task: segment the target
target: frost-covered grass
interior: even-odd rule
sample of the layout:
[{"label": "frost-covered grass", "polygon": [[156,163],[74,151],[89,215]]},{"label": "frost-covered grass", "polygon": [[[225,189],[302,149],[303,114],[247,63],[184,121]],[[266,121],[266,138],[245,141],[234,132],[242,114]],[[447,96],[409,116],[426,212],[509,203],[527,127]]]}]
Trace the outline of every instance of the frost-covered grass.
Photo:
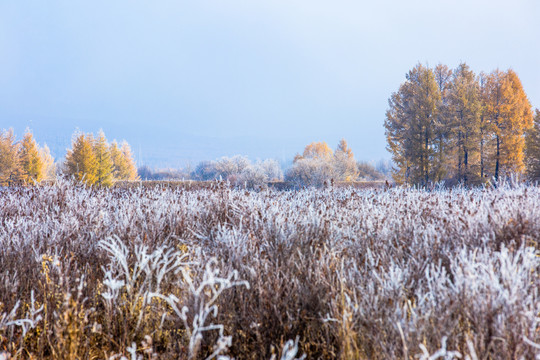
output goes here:
[{"label": "frost-covered grass", "polygon": [[496,189],[422,191],[396,188],[387,190],[332,189],[291,191],[264,190],[259,192],[222,188],[190,190],[169,188],[89,189],[61,181],[53,186],[0,189],[0,359],[16,358],[147,359],[227,359],[287,359],[302,358],[379,359],[540,359],[540,187],[502,186]]}]

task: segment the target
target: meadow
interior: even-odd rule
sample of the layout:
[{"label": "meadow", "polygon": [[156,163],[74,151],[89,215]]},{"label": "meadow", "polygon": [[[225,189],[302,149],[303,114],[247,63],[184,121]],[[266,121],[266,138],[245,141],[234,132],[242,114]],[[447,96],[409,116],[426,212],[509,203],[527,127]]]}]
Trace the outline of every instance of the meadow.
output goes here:
[{"label": "meadow", "polygon": [[292,191],[232,189],[221,184],[192,189],[165,186],[90,188],[63,181],[48,186],[0,188],[0,359],[302,359],[540,359],[540,188],[510,183],[488,188],[420,189],[394,188],[367,189],[336,187]]}]

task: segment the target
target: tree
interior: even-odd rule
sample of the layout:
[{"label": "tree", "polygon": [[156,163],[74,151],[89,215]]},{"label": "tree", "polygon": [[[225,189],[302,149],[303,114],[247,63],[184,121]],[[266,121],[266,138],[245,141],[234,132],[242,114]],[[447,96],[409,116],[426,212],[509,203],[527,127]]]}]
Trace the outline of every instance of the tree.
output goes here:
[{"label": "tree", "polygon": [[469,181],[476,181],[480,176],[479,172],[480,136],[480,125],[481,103],[480,88],[476,76],[466,63],[461,63],[454,72],[450,86],[448,97],[448,104],[453,151],[455,158],[452,165],[455,169],[455,178],[467,185]]},{"label": "tree", "polygon": [[524,171],[524,134],[532,125],[533,120],[531,106],[524,91],[520,79],[512,69],[505,72],[497,70],[486,76],[485,92],[486,112],[489,129],[495,140],[495,149],[492,161],[495,163],[494,176],[498,180],[501,174],[506,175],[515,172],[520,173]]},{"label": "tree", "polygon": [[119,180],[125,180],[125,175],[127,171],[127,164],[125,160],[124,156],[120,149],[116,140],[110,144],[109,149],[110,154],[113,165],[113,169],[112,171],[114,179]]},{"label": "tree", "polygon": [[487,176],[487,153],[489,150],[488,146],[490,141],[490,128],[488,120],[489,116],[488,107],[487,105],[489,100],[489,93],[487,85],[487,79],[488,75],[483,72],[478,76],[479,87],[480,89],[480,116],[479,133],[480,147],[479,151],[480,161],[480,176],[482,180]]},{"label": "tree", "polygon": [[341,139],[335,152],[334,153],[334,163],[335,173],[338,180],[347,181],[351,181],[356,179],[358,174],[356,163],[354,159],[354,155],[352,151],[349,147],[345,139]]},{"label": "tree", "polygon": [[265,159],[267,160],[257,162],[255,166],[260,168],[266,176],[268,181],[279,181],[283,180],[283,172],[279,163],[279,162],[273,159]]},{"label": "tree", "polygon": [[244,156],[236,155],[230,158],[228,157],[223,157],[216,161],[215,166],[216,178],[220,178],[224,180],[227,180],[235,184],[237,180],[242,172],[247,168],[251,166],[249,159]]},{"label": "tree", "polygon": [[358,175],[359,179],[366,181],[372,181],[385,180],[385,175],[381,171],[371,164],[367,162],[366,162],[361,161],[357,163]]},{"label": "tree", "polygon": [[40,153],[38,146],[31,132],[27,130],[19,146],[19,154],[22,170],[22,179],[27,183],[33,183],[40,182],[44,176],[45,165]]},{"label": "tree", "polygon": [[395,182],[406,182],[426,185],[437,178],[436,173],[437,169],[432,166],[436,155],[435,146],[438,131],[438,112],[441,99],[441,93],[432,69],[423,66],[419,64],[406,75],[406,82],[401,85],[399,90],[390,97],[389,104],[389,109],[386,114],[385,125],[389,151],[392,153],[394,162],[397,166],[394,176]]},{"label": "tree", "polygon": [[[203,161],[198,164],[193,172],[192,177],[197,180],[201,180],[206,181],[210,180],[214,180],[217,178],[216,161]],[[140,174],[140,169],[139,172]]]},{"label": "tree", "polygon": [[51,180],[55,179],[56,175],[56,167],[54,161],[54,159],[51,154],[50,151],[49,147],[45,144],[44,145],[39,151],[40,157],[43,163],[43,180]]},{"label": "tree", "polygon": [[334,153],[325,142],[314,142],[306,146],[302,155],[297,155],[294,160],[292,168],[287,173],[286,179],[299,185],[312,186],[321,186],[331,180],[350,181],[356,179],[358,174],[352,150],[348,146],[343,138]]},{"label": "tree", "polygon": [[301,158],[295,161],[292,167],[287,171],[286,179],[298,185],[321,187],[328,181],[335,178],[333,163],[331,161],[321,158],[315,157],[317,158]]},{"label": "tree", "polygon": [[96,161],[96,169],[95,173],[96,179],[95,183],[98,185],[108,187],[112,186],[113,182],[113,160],[111,159],[111,155],[109,151],[109,146],[106,138],[104,132],[100,130],[97,137],[93,143],[93,150]]},{"label": "tree", "polygon": [[450,143],[451,136],[450,132],[451,126],[451,121],[449,105],[449,95],[453,71],[447,65],[439,64],[434,69],[435,80],[437,84],[441,97],[438,107],[437,115],[434,124],[434,135],[435,137],[433,145],[434,151],[434,162],[432,166],[433,178],[436,181],[442,181],[448,174],[448,164],[450,160],[451,150],[452,145]]},{"label": "tree", "polygon": [[133,159],[132,153],[128,143],[124,141],[119,147],[118,143],[114,140],[109,147],[109,150],[113,164],[113,176],[115,180],[136,180],[138,176],[137,168]]},{"label": "tree", "polygon": [[526,155],[527,175],[530,180],[539,181],[540,179],[540,110],[536,108],[533,126],[527,131],[526,138]]},{"label": "tree", "polygon": [[66,157],[66,170],[68,174],[73,176],[76,180],[85,182],[87,185],[91,185],[95,183],[97,179],[96,173],[98,164],[93,149],[94,140],[92,134],[79,133],[75,135],[72,144],[72,149],[68,150]]},{"label": "tree", "polygon": [[22,173],[22,169],[19,154],[19,144],[17,143],[12,129],[4,130],[0,133],[0,185],[9,185],[20,180]]},{"label": "tree", "polygon": [[137,169],[135,161],[133,158],[133,154],[131,148],[127,142],[123,141],[121,144],[120,150],[123,156],[123,160],[124,166],[122,173],[120,175],[123,180],[137,180],[138,178]]},{"label": "tree", "polygon": [[333,152],[326,142],[313,142],[305,147],[304,151],[302,156],[297,156],[294,160],[303,158],[306,159],[322,159],[329,160],[333,157]]}]

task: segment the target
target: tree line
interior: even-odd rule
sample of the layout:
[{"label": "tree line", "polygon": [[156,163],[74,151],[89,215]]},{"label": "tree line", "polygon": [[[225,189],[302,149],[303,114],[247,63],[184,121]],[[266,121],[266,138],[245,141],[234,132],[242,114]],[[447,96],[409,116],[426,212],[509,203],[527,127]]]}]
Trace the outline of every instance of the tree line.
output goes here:
[{"label": "tree line", "polygon": [[270,182],[286,181],[298,186],[322,186],[332,180],[339,181],[354,181],[359,180],[374,181],[386,179],[390,166],[383,162],[375,166],[369,163],[356,161],[353,153],[346,141],[342,139],[334,152],[326,142],[314,142],[307,145],[302,154],[296,155],[291,166],[284,171],[280,163],[273,159],[260,160],[252,162],[245,156],[238,155],[230,157],[224,157],[211,161],[202,161],[193,169],[189,166],[183,169],[153,170],[146,166],[139,168],[139,176],[144,180],[184,180],[189,179],[203,181],[224,180],[235,186],[254,188],[264,187]]},{"label": "tree line", "polygon": [[540,175],[538,163],[538,124],[540,116],[537,110],[534,122],[532,108],[517,74],[512,70],[475,74],[466,63],[462,63],[454,70],[441,63],[434,68],[419,64],[409,71],[403,84],[391,95],[384,125],[389,150],[393,156],[394,168],[393,177],[396,182],[422,185],[444,181],[449,184],[461,183],[467,185],[481,184],[491,178],[498,179],[515,173],[520,174],[527,173],[531,178]]},{"label": "tree line", "polygon": [[134,180],[138,178],[136,165],[129,144],[124,141],[119,145],[116,141],[108,142],[103,131],[99,131],[97,137],[90,133],[76,132],[73,137],[71,149],[67,150],[66,160],[56,165],[47,145],[40,147],[36,142],[31,131],[27,130],[21,140],[17,141],[12,129],[0,132],[0,186],[10,185],[37,184],[44,180],[54,180],[57,175],[70,177],[89,185],[110,186],[117,180]]},{"label": "tree line", "polygon": [[119,180],[184,180],[189,179],[202,181],[223,180],[234,186],[253,188],[263,187],[270,182],[285,180],[299,186],[322,186],[329,181],[382,180],[387,177],[389,165],[380,162],[377,167],[365,162],[357,162],[346,141],[342,139],[334,152],[325,142],[314,142],[306,146],[302,154],[296,154],[291,167],[284,172],[280,163],[273,159],[259,160],[254,163],[244,156],[223,157],[213,161],[202,161],[192,170],[189,166],[185,169],[153,170],[146,166],[137,169],[129,144],[125,141],[120,144],[116,141],[109,143],[102,129],[97,134],[78,132],[72,136],[72,143],[63,161],[55,163],[46,144],[41,148],[36,142],[31,131],[27,130],[21,140],[17,141],[12,129],[0,132],[0,186],[11,185],[36,184],[44,180],[53,180],[58,176],[65,176],[89,185],[109,187]]}]

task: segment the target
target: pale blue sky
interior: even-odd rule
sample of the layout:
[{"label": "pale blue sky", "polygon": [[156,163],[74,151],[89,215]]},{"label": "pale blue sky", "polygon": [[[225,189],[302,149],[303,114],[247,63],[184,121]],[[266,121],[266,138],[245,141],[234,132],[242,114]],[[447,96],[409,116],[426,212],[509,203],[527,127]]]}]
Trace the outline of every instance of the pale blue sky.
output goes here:
[{"label": "pale blue sky", "polygon": [[418,62],[434,65],[441,62],[455,68],[463,60],[476,71],[513,68],[519,75],[533,106],[540,107],[540,2],[536,0],[488,1],[385,0],[368,2],[341,0],[250,0],[148,1],[123,0],[61,1],[57,0],[11,1],[0,2],[0,128],[14,127],[20,137],[26,126],[30,126],[39,142],[47,142],[57,157],[62,157],[75,128],[94,132],[103,127],[108,138],[127,139],[142,162],[157,166],[178,166],[224,155],[245,154],[252,158],[290,159],[310,141],[325,141],[334,148],[341,137],[347,139],[358,159],[375,161],[390,156],[386,153],[383,124],[388,98],[404,79],[404,74]]}]

